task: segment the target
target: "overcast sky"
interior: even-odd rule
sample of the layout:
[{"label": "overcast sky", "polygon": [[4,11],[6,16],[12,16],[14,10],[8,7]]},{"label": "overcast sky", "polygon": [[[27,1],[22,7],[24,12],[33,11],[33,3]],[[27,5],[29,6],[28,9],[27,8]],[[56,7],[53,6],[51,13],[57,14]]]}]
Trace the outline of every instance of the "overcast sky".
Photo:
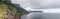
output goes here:
[{"label": "overcast sky", "polygon": [[[60,12],[59,9],[60,9],[60,0],[11,0],[12,1],[12,3],[17,3],[21,5],[20,7],[25,8],[26,10],[31,10],[31,9],[48,9],[48,10],[45,10],[45,11],[49,11],[49,12]],[[53,8],[52,10],[51,8]],[[49,9],[50,8],[50,9]],[[50,11],[51,10],[51,11]],[[53,11],[52,11],[53,10]]]},{"label": "overcast sky", "polygon": [[60,0],[31,0],[30,2],[32,6],[33,4],[33,8],[37,9],[41,9],[52,8],[60,8]]},{"label": "overcast sky", "polygon": [[[60,8],[60,0],[12,0],[13,3],[19,3],[21,5],[21,7],[26,8],[26,7],[30,7],[35,9],[46,9],[46,8]],[[22,6],[23,5],[23,6]]]}]

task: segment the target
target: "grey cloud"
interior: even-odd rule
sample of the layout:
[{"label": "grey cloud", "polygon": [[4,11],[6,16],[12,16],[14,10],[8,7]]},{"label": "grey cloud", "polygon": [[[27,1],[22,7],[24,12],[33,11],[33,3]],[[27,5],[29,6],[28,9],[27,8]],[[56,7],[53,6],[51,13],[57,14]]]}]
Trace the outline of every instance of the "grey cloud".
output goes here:
[{"label": "grey cloud", "polygon": [[36,9],[42,9],[53,8],[60,8],[60,0],[13,0],[15,1],[12,0],[14,4],[15,3],[19,3],[21,6],[22,7],[24,8],[29,7]]},{"label": "grey cloud", "polygon": [[51,8],[60,8],[60,0],[30,0],[30,4],[34,6],[32,7],[36,9],[40,9]]}]

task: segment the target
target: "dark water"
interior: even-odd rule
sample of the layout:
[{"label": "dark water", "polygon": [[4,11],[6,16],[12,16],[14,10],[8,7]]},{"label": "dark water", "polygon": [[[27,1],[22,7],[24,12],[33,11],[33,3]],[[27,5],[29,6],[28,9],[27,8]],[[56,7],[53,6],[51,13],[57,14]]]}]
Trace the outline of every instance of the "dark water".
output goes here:
[{"label": "dark water", "polygon": [[60,13],[31,13],[27,15],[23,15],[22,18],[23,19],[60,19]]}]

